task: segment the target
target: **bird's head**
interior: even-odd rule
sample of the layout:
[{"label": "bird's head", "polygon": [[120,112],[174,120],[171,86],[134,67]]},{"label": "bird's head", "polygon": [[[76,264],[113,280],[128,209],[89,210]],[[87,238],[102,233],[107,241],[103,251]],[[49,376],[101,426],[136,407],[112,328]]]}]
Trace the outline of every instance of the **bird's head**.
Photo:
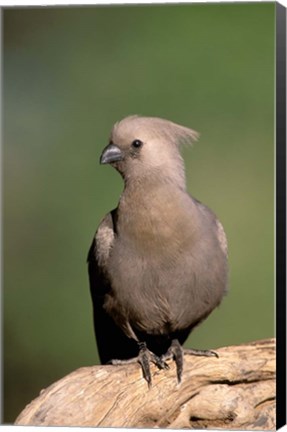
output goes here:
[{"label": "bird's head", "polygon": [[129,116],[115,124],[112,130],[109,143],[103,151],[100,160],[100,164],[110,164],[120,172],[125,181],[134,180],[141,180],[144,178],[151,178],[155,176],[164,180],[170,180],[179,183],[184,183],[184,171],[183,162],[179,150],[180,144],[196,140],[198,136],[196,132],[188,128],[160,118],[151,117]]}]

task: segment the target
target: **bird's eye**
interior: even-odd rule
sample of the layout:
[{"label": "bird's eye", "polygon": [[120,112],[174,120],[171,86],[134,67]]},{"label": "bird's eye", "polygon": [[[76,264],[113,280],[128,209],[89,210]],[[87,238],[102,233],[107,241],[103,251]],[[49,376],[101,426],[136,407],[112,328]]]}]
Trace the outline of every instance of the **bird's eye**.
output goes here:
[{"label": "bird's eye", "polygon": [[132,147],[137,148],[141,147],[143,144],[143,142],[137,139],[132,142]]}]

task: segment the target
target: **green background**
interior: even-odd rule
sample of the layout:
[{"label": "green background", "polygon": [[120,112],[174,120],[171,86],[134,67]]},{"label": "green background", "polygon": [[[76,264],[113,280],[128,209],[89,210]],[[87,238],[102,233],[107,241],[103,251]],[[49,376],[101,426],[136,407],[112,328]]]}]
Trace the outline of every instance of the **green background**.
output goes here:
[{"label": "green background", "polygon": [[274,3],[238,4],[234,3],[152,6],[5,9],[4,14],[4,118],[3,179],[4,259],[3,300],[4,322],[4,422],[12,422],[28,402],[39,394],[40,390],[77,368],[98,362],[92,324],[92,313],[86,266],[86,255],[96,228],[104,214],[115,207],[123,186],[120,176],[111,167],[99,166],[99,156],[108,139],[113,123],[129,114],[159,116],[193,128],[202,134],[195,147],[183,149],[189,192],[215,211],[225,227],[229,242],[230,292],[221,305],[189,338],[188,346],[209,349],[273,336],[274,332],[274,180]]}]

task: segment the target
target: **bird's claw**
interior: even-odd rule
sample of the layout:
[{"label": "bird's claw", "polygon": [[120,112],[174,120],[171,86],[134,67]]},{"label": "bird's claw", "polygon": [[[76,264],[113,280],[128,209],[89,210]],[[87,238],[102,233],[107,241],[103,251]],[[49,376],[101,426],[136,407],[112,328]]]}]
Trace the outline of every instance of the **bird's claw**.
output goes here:
[{"label": "bird's claw", "polygon": [[184,354],[198,356],[210,357],[214,357],[219,358],[219,356],[216,351],[208,350],[190,349],[184,349]]},{"label": "bird's claw", "polygon": [[134,363],[138,362],[141,366],[144,379],[147,381],[149,389],[152,385],[152,380],[150,368],[150,362],[154,363],[159,369],[169,369],[169,366],[166,362],[166,360],[173,359],[176,365],[177,380],[179,384],[181,383],[183,370],[183,360],[184,354],[198,356],[210,357],[214,357],[219,358],[217,352],[210,350],[188,349],[183,349],[177,339],[174,339],[171,344],[168,350],[165,354],[160,357],[156,355],[151,351],[147,348],[146,343],[143,342],[139,343],[139,353],[138,357],[133,358],[125,360],[120,360],[114,359],[109,361],[108,364],[118,365],[122,365]]},{"label": "bird's claw", "polygon": [[166,353],[161,357],[162,361],[172,358],[175,362],[176,366],[177,378],[179,384],[182,378],[183,368],[183,358],[184,354],[193,355],[198,356],[213,357],[219,358],[218,354],[214,351],[209,350],[187,349],[183,349],[177,339],[174,339],[172,342],[170,347]]},{"label": "bird's claw", "polygon": [[181,381],[183,369],[183,350],[178,340],[174,339],[176,340],[173,340],[169,349],[168,350],[161,358],[163,361],[172,358],[175,362],[176,363],[177,379],[179,384]]},{"label": "bird's claw", "polygon": [[160,357],[159,357],[152,352],[148,349],[145,343],[141,343],[140,345],[139,343],[140,349],[139,354],[137,360],[139,364],[140,362],[141,368],[142,366],[143,375],[147,382],[149,387],[151,387],[152,383],[151,373],[150,368],[150,362],[154,363],[159,369],[168,369],[169,367],[167,363]]}]

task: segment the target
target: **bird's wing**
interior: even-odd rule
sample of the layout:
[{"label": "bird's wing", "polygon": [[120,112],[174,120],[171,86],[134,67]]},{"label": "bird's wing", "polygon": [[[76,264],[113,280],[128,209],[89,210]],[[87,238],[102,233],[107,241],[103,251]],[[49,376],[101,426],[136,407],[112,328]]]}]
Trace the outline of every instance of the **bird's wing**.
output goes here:
[{"label": "bird's wing", "polygon": [[191,197],[191,198],[198,208],[200,208],[205,214],[209,214],[215,225],[216,229],[216,235],[219,242],[221,248],[225,256],[228,257],[228,246],[227,239],[223,226],[213,211],[207,206],[203,204],[198,200],[193,197]]},{"label": "bird's wing", "polygon": [[96,265],[103,274],[107,273],[108,267],[108,263],[110,252],[112,248],[115,237],[115,232],[116,220],[115,222],[116,215],[116,211],[114,210],[107,214],[103,220],[102,220],[96,233],[89,251],[87,260],[89,265],[89,273],[90,271],[90,265]]},{"label": "bird's wing", "polygon": [[219,220],[217,219],[216,218],[217,232],[217,236],[221,247],[227,258],[228,255],[228,246],[227,239],[223,226]]},{"label": "bird's wing", "polygon": [[94,327],[97,343],[99,355],[102,364],[114,359],[121,359],[130,358],[137,355],[137,347],[136,342],[126,337],[123,332],[115,323],[111,316],[107,314],[104,308],[105,298],[111,290],[111,286],[109,278],[109,259],[116,236],[116,210],[113,210],[103,219],[92,242],[87,258],[91,297],[92,297],[94,322]]}]

